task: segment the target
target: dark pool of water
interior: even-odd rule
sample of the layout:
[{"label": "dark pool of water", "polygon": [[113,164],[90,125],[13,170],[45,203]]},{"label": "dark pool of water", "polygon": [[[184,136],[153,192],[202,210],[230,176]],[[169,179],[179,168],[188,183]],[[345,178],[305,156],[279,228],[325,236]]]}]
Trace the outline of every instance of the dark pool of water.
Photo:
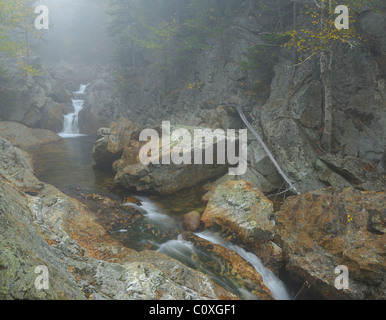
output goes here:
[{"label": "dark pool of water", "polygon": [[113,178],[110,172],[97,171],[92,168],[92,150],[95,140],[95,136],[90,135],[73,138],[64,139],[56,143],[43,146],[33,151],[33,155],[35,162],[35,174],[40,180],[57,187],[60,189],[69,186],[76,186],[95,191],[107,191],[113,183]]},{"label": "dark pool of water", "polygon": [[[92,151],[95,140],[95,135],[86,135],[73,138],[67,138],[53,144],[43,146],[37,149],[32,152],[35,163],[35,174],[38,179],[54,186],[65,192],[68,187],[77,187],[86,192],[107,194],[121,197],[130,196],[127,192],[119,188],[114,182],[114,176],[113,171],[97,169],[92,167]],[[164,211],[176,215],[187,213],[194,210],[202,212],[204,209],[204,205],[201,200],[202,194],[202,189],[198,187],[188,190],[184,190],[175,195],[159,197],[160,196],[149,196],[151,200]]]}]

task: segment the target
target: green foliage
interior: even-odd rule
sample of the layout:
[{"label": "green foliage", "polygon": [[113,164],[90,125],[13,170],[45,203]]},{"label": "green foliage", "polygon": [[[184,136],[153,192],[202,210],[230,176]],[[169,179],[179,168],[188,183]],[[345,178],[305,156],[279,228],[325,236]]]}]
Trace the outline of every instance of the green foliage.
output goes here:
[{"label": "green foliage", "polygon": [[236,0],[115,0],[110,0],[111,7],[110,14],[110,34],[115,38],[117,46],[116,58],[119,64],[126,68],[135,68],[142,63],[146,63],[145,59],[153,64],[155,60],[165,68],[169,65],[193,60],[195,55],[208,46],[207,41],[208,37],[219,37],[230,22],[229,13],[241,4]]},{"label": "green foliage", "polygon": [[249,48],[245,59],[238,63],[243,71],[255,72],[258,79],[254,84],[252,90],[256,95],[266,91],[267,88],[270,84],[274,75],[273,70],[279,56],[281,45],[288,39],[285,35],[278,33],[273,33],[271,34],[266,34],[261,36],[261,43],[256,44],[250,48]]},{"label": "green foliage", "polygon": [[[29,52],[28,43],[28,33],[31,33],[33,29],[33,20],[34,14],[31,0],[0,0],[0,55],[10,57],[16,61],[24,75],[29,75],[34,76],[42,74],[37,68],[24,61]],[[25,34],[27,36],[21,36],[21,34]]]}]

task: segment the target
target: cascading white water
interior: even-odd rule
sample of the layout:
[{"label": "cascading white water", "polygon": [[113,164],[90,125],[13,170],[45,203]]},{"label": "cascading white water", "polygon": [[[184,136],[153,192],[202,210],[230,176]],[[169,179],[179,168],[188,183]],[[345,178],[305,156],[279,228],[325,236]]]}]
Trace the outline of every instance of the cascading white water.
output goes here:
[{"label": "cascading white water", "polygon": [[[202,231],[204,232],[196,233],[195,235],[213,243],[220,245],[234,252],[253,265],[256,271],[262,276],[263,282],[270,290],[274,297],[278,300],[290,300],[291,298],[284,283],[274,274],[267,268],[266,268],[258,257],[252,253],[246,251],[242,248],[236,245],[226,242],[214,233],[209,231]],[[196,250],[192,243],[186,241],[179,237],[178,239],[168,241],[160,245],[158,251],[171,256],[181,261],[188,262]],[[167,215],[161,212],[155,203],[145,197],[141,197],[135,196],[142,202],[140,208],[144,211],[144,216],[151,220],[165,225],[169,225],[173,224],[173,219]],[[243,292],[238,288],[239,293],[242,294],[245,299],[251,299],[252,295],[247,292]],[[209,274],[212,272],[209,270],[204,270]]]},{"label": "cascading white water", "polygon": [[[144,214],[145,217],[154,222],[165,227],[172,227],[175,225],[175,221],[169,216],[166,214],[161,212],[160,208],[148,198],[143,196],[136,196],[137,199],[141,201],[140,211],[141,210],[145,211]],[[127,204],[125,205],[129,205],[133,206],[133,204]]]},{"label": "cascading white water", "polygon": [[263,282],[270,290],[274,297],[278,300],[290,300],[291,298],[284,283],[272,273],[269,269],[265,267],[261,261],[257,256],[250,252],[245,251],[244,249],[236,245],[226,242],[215,234],[209,231],[205,231],[200,233],[195,234],[200,237],[213,243],[218,244],[230,250],[235,252],[245,260],[252,264],[256,271],[262,276]]},{"label": "cascading white water", "polygon": [[69,138],[81,136],[79,132],[79,124],[78,117],[79,113],[83,108],[85,91],[88,85],[82,84],[77,92],[73,92],[74,98],[72,102],[74,108],[74,112],[66,115],[64,115],[63,126],[63,130],[58,135],[64,138]]}]

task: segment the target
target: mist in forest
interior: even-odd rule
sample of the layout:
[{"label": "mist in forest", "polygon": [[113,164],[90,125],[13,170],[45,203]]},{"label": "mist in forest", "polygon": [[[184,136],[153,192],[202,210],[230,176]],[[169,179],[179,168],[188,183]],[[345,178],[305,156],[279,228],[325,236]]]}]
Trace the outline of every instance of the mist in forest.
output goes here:
[{"label": "mist in forest", "polygon": [[35,2],[35,6],[44,5],[49,9],[49,30],[37,30],[37,36],[30,41],[34,51],[44,63],[53,63],[62,62],[91,64],[100,63],[109,63],[112,50],[112,45],[107,34],[106,22],[107,18],[104,3],[100,1],[90,0],[41,0]]}]

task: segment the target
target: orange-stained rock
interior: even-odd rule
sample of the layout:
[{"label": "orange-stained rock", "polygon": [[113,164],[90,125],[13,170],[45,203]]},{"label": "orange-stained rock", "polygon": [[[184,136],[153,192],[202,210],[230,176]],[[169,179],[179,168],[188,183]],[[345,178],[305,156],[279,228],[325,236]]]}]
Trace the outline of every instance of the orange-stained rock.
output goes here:
[{"label": "orange-stained rock", "polygon": [[[214,266],[221,270],[221,274],[225,277],[233,278],[235,282],[237,282],[239,286],[253,293],[258,299],[265,300],[274,300],[274,298],[268,287],[263,282],[262,276],[259,274],[251,264],[236,253],[220,245],[211,242],[197,236],[192,233],[183,233],[183,239],[192,243],[195,248],[211,257],[211,262],[213,258],[219,262]],[[210,269],[212,266],[206,266],[204,267]]]},{"label": "orange-stained rock", "polygon": [[[307,281],[312,285],[312,289],[328,299],[338,298],[345,299],[386,299],[386,237],[385,233],[386,221],[386,199],[385,192],[363,192],[350,188],[342,190],[331,187],[288,198],[276,215],[276,231],[281,240],[281,246],[286,257],[286,268],[295,276]],[[349,271],[349,290],[336,290],[335,285],[335,280],[338,275],[333,272],[338,265],[345,265]]]},{"label": "orange-stained rock", "polygon": [[241,240],[245,243],[252,243],[256,241],[263,241],[270,240],[273,234],[274,226],[270,220],[273,214],[273,204],[264,194],[254,187],[251,182],[243,180],[234,181],[229,179],[215,188],[201,219],[207,228],[215,225],[219,225],[223,228],[237,233]]},{"label": "orange-stained rock", "polygon": [[192,211],[186,214],[181,217],[182,227],[183,225],[184,230],[193,232],[199,229],[201,220],[201,216],[199,212],[196,211]]}]

